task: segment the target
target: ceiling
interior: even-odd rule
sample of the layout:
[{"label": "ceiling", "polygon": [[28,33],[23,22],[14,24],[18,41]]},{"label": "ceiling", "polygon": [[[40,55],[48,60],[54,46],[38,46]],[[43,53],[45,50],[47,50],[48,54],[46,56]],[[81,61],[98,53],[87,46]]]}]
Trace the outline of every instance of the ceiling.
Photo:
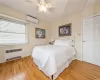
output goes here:
[{"label": "ceiling", "polygon": [[64,15],[68,15],[74,12],[76,12],[82,10],[86,4],[89,0],[46,0],[48,1],[53,4],[54,4],[55,7],[53,7],[55,8],[46,13],[40,12],[39,13],[38,8],[35,3],[27,2],[25,1],[27,0],[0,0],[0,3],[4,4],[15,9],[20,11],[26,14],[28,14],[38,18],[41,20],[45,21],[46,22],[50,22],[51,23],[58,20]]}]

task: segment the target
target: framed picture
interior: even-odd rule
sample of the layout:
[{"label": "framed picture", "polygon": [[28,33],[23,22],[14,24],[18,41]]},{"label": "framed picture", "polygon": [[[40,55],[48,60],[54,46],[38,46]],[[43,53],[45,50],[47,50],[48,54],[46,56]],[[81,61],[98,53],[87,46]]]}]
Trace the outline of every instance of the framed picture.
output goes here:
[{"label": "framed picture", "polygon": [[59,27],[59,36],[71,36],[71,23],[69,24],[63,25]]},{"label": "framed picture", "polygon": [[45,30],[46,29],[35,28],[35,34],[36,38],[45,38],[46,33]]}]

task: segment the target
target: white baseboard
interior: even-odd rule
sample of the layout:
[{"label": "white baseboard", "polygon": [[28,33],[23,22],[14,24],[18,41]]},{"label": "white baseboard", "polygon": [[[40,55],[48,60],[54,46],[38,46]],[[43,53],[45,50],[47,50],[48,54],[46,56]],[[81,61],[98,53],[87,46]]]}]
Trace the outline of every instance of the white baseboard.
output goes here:
[{"label": "white baseboard", "polygon": [[0,61],[0,63],[3,63],[7,61],[5,59],[4,61]]},{"label": "white baseboard", "polygon": [[84,61],[82,59],[76,58],[77,60]]},{"label": "white baseboard", "polygon": [[[22,58],[27,57],[32,55],[25,55],[20,57]],[[5,60],[7,59],[0,61],[0,63],[8,62]]]}]

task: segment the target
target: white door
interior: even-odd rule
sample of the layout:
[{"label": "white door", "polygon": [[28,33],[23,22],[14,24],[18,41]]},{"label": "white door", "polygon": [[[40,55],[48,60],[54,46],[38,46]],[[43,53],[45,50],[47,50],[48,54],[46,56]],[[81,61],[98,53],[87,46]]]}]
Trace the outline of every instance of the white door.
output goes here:
[{"label": "white door", "polygon": [[88,18],[84,20],[83,21],[83,61],[84,61],[88,62],[93,63],[93,18]]},{"label": "white door", "polygon": [[96,16],[94,17],[88,18],[84,20],[83,21],[83,61],[89,62],[90,63],[95,64],[100,66],[100,16]]},{"label": "white door", "polygon": [[94,50],[93,59],[93,63],[100,66],[100,16],[96,16],[95,18],[94,16]]}]

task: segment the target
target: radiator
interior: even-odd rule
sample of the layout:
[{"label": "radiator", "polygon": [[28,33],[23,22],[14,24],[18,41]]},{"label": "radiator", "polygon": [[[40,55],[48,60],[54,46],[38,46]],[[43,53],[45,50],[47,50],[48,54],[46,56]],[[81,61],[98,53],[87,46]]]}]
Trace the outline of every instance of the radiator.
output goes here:
[{"label": "radiator", "polygon": [[5,56],[5,60],[8,61],[9,61],[21,58],[22,56],[21,57],[22,54],[21,53],[22,49],[12,49],[10,50],[6,50],[5,53],[6,53]]}]

